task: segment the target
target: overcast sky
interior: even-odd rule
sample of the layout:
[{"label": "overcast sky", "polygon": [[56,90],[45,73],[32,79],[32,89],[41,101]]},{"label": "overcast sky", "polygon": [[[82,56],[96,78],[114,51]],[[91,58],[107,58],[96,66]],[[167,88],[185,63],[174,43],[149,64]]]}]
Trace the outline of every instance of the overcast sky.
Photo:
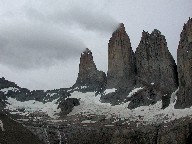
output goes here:
[{"label": "overcast sky", "polygon": [[112,33],[120,22],[124,23],[127,32],[131,40],[131,42],[134,52],[138,45],[141,37],[141,34],[143,30],[151,32],[154,28],[160,30],[167,40],[169,50],[176,60],[176,52],[179,41],[180,32],[182,31],[183,24],[187,22],[188,18],[192,16],[192,0],[120,0],[45,0],[32,0],[28,1],[24,0],[19,0],[15,1],[11,0],[0,0],[0,77],[4,77],[9,80],[16,82],[19,86],[31,89],[52,89],[72,86],[75,82],[77,77],[79,64],[80,53],[87,47],[92,50],[95,62],[98,69],[107,72],[107,60],[108,42]]}]

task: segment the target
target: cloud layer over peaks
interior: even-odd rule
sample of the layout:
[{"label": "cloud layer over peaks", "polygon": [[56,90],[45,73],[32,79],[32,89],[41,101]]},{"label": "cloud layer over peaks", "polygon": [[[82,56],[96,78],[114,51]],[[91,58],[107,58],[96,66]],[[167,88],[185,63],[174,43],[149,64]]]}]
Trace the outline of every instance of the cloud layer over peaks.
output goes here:
[{"label": "cloud layer over peaks", "polygon": [[[80,29],[83,31],[92,31],[102,33],[111,33],[115,29],[118,24],[117,21],[107,14],[105,13],[101,13],[98,11],[90,8],[86,9],[82,7],[75,5],[70,6],[70,3],[59,1],[55,4],[50,5],[52,2],[48,0],[49,5],[45,6],[45,1],[41,1],[36,3],[30,2],[24,2],[17,5],[16,3],[12,10],[8,9],[1,15],[2,21],[0,24],[0,63],[2,64],[9,65],[20,68],[32,68],[37,67],[54,65],[58,61],[64,61],[71,58],[75,58],[79,57],[80,53],[85,49],[86,45],[85,41],[78,37],[75,31],[76,29]],[[5,2],[5,4],[9,9],[8,4],[14,4],[14,2]],[[63,7],[58,7],[58,2],[60,2]]]}]

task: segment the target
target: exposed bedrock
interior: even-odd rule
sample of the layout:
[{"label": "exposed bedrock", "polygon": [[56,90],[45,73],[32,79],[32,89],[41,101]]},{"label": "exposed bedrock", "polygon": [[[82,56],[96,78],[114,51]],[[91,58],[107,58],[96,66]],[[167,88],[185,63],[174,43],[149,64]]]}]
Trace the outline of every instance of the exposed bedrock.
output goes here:
[{"label": "exposed bedrock", "polygon": [[179,86],[179,90],[177,94],[177,101],[175,107],[176,108],[184,108],[192,106],[192,18],[189,18],[188,22],[185,25],[184,23],[183,29],[180,35],[180,40],[179,45],[177,51],[177,60],[178,68]]},{"label": "exposed bedrock", "polygon": [[169,105],[169,100],[172,92],[173,92],[177,89],[178,85],[178,81],[177,68],[176,64],[171,54],[168,49],[166,40],[159,30],[155,29],[150,35],[148,32],[143,31],[142,34],[141,40],[137,48],[135,53],[136,65],[136,87],[143,87],[143,90],[138,93],[134,94],[130,104],[132,108],[137,106],[153,104],[157,102],[159,100],[163,99],[164,95],[166,97],[163,102],[165,102],[164,106],[162,107],[165,107]]},{"label": "exposed bedrock", "polygon": [[134,54],[131,45],[129,37],[127,34],[123,23],[122,22],[119,26],[119,28],[114,32],[113,32],[112,36],[109,41],[108,46],[108,64],[107,83],[107,88],[128,88],[128,89],[132,88],[135,83],[135,65]]},{"label": "exposed bedrock", "polygon": [[86,87],[86,90],[99,90],[103,88],[106,84],[106,76],[104,72],[102,71],[97,70],[96,66],[93,60],[92,52],[87,48],[86,49],[81,55],[79,67],[79,71],[77,80],[76,81],[76,85],[75,83],[74,87],[78,86],[84,87],[82,86]]},{"label": "exposed bedrock", "polygon": [[143,85],[144,83],[151,84],[151,83],[158,84],[161,88],[166,89],[169,91],[175,91],[178,86],[177,73],[177,67],[175,62],[171,54],[168,49],[167,44],[165,37],[161,33],[161,32],[155,29],[150,35],[148,32],[143,31],[141,40],[137,48],[135,53],[136,61],[137,81],[138,86],[139,84]]}]

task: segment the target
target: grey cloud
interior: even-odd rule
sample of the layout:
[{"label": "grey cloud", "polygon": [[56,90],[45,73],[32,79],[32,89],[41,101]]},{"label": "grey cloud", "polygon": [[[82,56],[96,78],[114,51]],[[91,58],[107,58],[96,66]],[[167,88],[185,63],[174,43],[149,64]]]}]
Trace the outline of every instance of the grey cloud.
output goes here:
[{"label": "grey cloud", "polygon": [[70,23],[79,25],[81,27],[86,30],[96,31],[103,32],[110,32],[110,33],[114,31],[117,27],[118,26],[118,22],[110,16],[104,13],[100,13],[99,11],[94,11],[92,10],[90,11],[86,9],[78,8],[79,7],[75,8],[75,7],[65,12],[59,12],[58,15],[57,20],[61,22],[65,23],[65,21],[68,21]]},{"label": "grey cloud", "polygon": [[17,67],[22,68],[32,68],[42,66],[50,66],[58,61],[65,60],[76,57],[79,57],[80,54],[86,46],[81,40],[81,37],[78,38],[73,35],[80,36],[75,31],[76,29],[80,29],[84,31],[92,31],[102,33],[110,33],[114,31],[119,23],[108,14],[98,9],[93,9],[92,10],[93,6],[82,7],[77,5],[69,4],[67,8],[64,1],[58,1],[65,6],[63,7],[58,7],[58,4],[54,5],[49,4],[49,8],[41,7],[41,8],[36,5],[46,4],[46,1],[39,2],[39,4],[33,3],[34,2],[28,3],[23,1],[24,5],[20,7],[22,12],[23,13],[15,13],[9,10],[4,13],[12,13],[9,17],[6,15],[3,17],[4,21],[0,25],[0,63]]},{"label": "grey cloud", "polygon": [[93,31],[105,33],[110,33],[114,31],[118,26],[119,22],[112,17],[108,14],[103,12],[101,12],[98,10],[94,10],[87,8],[83,8],[75,6],[72,7],[66,10],[58,10],[47,12],[46,13],[36,9],[30,8],[26,10],[27,15],[32,18],[41,21],[50,22],[64,25],[69,27],[72,26],[78,26],[84,30]]},{"label": "grey cloud", "polygon": [[24,68],[32,68],[42,66],[48,66],[52,65],[57,61],[66,60],[71,58],[78,57],[82,51],[85,47],[84,43],[77,38],[73,37],[71,34],[64,31],[56,27],[51,27],[43,25],[24,23],[18,23],[10,24],[6,26],[0,26],[0,63],[7,64],[17,67]]}]

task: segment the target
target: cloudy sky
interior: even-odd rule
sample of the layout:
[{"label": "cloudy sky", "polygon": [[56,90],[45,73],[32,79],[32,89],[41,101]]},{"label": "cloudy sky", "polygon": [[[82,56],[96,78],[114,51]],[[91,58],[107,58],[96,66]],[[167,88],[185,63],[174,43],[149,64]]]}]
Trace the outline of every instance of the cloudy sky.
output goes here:
[{"label": "cloudy sky", "polygon": [[143,30],[151,32],[154,29],[159,29],[166,38],[167,40],[168,48],[176,60],[176,52],[179,41],[179,35],[182,30],[183,24],[187,21],[189,17],[192,17],[191,0],[133,0],[58,0],[32,0],[28,1],[24,0],[19,0],[15,1],[11,0],[0,0],[0,76],[15,82],[19,85],[31,89],[51,89],[72,86],[77,79],[80,53],[87,47],[92,50],[95,62],[99,70],[107,71],[107,56],[108,42],[111,35],[114,30],[120,22],[124,23],[134,51],[139,43],[141,36]]}]

